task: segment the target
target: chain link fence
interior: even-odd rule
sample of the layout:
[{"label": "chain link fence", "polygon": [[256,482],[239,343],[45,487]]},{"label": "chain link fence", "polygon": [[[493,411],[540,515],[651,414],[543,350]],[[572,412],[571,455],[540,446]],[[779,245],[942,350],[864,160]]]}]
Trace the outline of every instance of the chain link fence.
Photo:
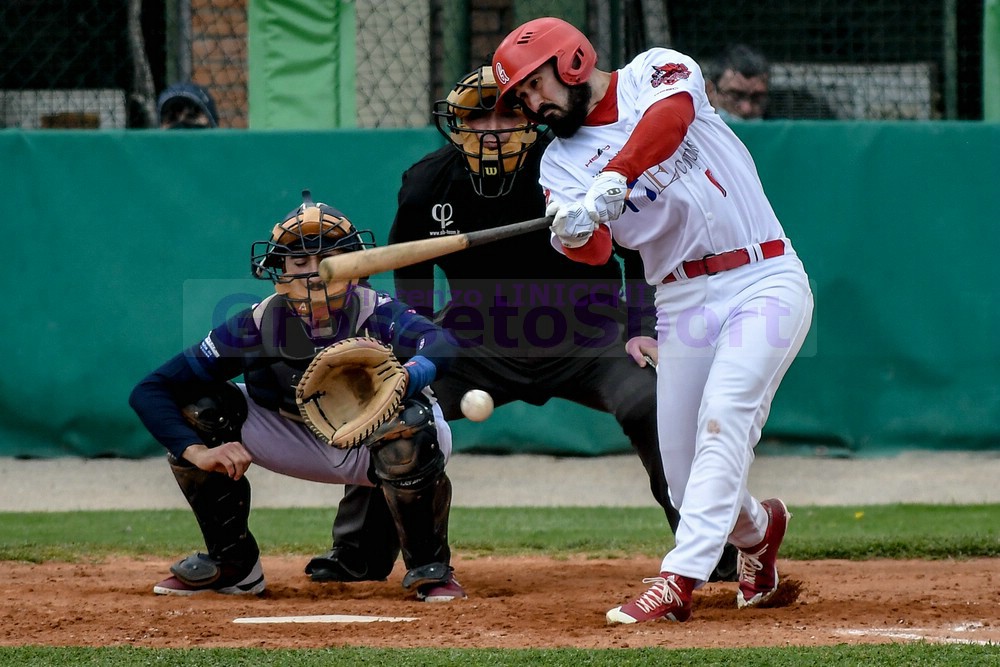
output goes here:
[{"label": "chain link fence", "polygon": [[[744,43],[760,51],[771,63],[771,116],[786,118],[873,119],[982,119],[983,0],[817,0],[807,3],[790,0],[701,0],[695,3],[664,0],[565,0],[567,16],[581,17],[606,69],[619,66],[643,49],[657,45],[674,47],[707,64],[728,44]],[[209,88],[216,101],[222,128],[248,127],[247,0],[3,0],[0,4],[0,127],[142,128],[155,126],[155,95],[172,82],[192,80]],[[455,79],[490,56],[487,45],[496,44],[519,22],[536,15],[533,2],[514,0],[357,0],[354,4],[358,127],[410,127],[430,124],[430,103],[445,93]]]},{"label": "chain link fence", "polygon": [[771,111],[776,117],[856,119],[982,119],[983,2],[979,0],[818,0],[808,3],[789,1],[702,0],[670,3],[670,21],[674,47],[708,63],[728,44],[743,43],[760,51],[771,63]]}]

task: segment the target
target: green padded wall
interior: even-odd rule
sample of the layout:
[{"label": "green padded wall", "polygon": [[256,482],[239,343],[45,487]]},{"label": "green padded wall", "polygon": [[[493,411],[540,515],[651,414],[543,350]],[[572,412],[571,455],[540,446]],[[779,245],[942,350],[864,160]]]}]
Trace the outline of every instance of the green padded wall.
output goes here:
[{"label": "green padded wall", "polygon": [[[0,211],[7,248],[7,303],[0,325],[7,358],[0,379],[0,456],[148,456],[162,453],[126,405],[134,382],[183,346],[197,341],[237,301],[268,292],[270,285],[249,279],[248,246],[298,203],[299,191],[306,186],[385,242],[402,170],[442,141],[433,128],[415,130],[175,133],[0,130]],[[899,448],[997,448],[1000,444],[1000,357],[996,344],[1000,321],[997,295],[1000,197],[1000,124],[787,122],[744,125],[738,130],[754,154],[763,182],[813,280],[817,307],[812,334],[777,396],[764,436],[768,443],[839,450],[854,455],[880,454]],[[628,451],[629,446],[611,417],[556,400],[543,407],[508,405],[485,423],[455,422],[456,449],[591,455]]]},{"label": "green padded wall", "polygon": [[279,2],[264,0],[250,0],[248,4],[249,99],[251,129],[310,129],[347,128],[356,127],[355,4],[346,0],[283,0]]}]

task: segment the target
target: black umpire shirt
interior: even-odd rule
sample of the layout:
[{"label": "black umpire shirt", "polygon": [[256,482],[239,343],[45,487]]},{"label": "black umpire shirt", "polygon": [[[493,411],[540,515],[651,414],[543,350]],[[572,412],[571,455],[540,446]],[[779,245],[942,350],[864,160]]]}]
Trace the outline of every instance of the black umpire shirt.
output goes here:
[{"label": "black umpire shirt", "polygon": [[[644,281],[640,257],[633,251],[616,247],[621,263],[614,256],[603,266],[591,266],[568,259],[550,246],[550,232],[546,230],[485,244],[394,271],[396,297],[424,314],[436,311],[437,322],[467,344],[484,345],[499,354],[517,356],[557,356],[582,345],[596,347],[621,344],[622,333],[618,325],[629,321],[623,336],[654,335],[653,291]],[[464,163],[465,157],[448,145],[425,156],[403,174],[396,215],[389,236],[390,244],[482,230],[544,216],[545,199],[537,177],[544,144],[540,142],[530,151],[508,195],[488,199],[476,194]],[[447,280],[447,286],[435,278],[435,264]],[[623,281],[622,264],[628,281]]]}]

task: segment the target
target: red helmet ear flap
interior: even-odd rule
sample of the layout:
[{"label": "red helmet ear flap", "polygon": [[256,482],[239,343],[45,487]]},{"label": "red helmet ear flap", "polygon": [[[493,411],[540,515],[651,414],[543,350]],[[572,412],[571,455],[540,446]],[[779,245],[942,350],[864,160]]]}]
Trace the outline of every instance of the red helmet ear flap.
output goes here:
[{"label": "red helmet ear flap", "polygon": [[566,53],[558,56],[556,71],[562,81],[569,85],[575,85],[586,81],[593,69],[596,61],[596,52],[591,59],[591,55],[581,46],[571,53]]}]

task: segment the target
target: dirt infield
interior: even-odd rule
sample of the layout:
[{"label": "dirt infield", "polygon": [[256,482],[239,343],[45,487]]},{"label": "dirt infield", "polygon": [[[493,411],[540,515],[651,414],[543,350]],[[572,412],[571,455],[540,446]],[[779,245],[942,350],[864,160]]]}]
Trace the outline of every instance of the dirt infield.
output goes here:
[{"label": "dirt infield", "polygon": [[[311,584],[302,572],[305,558],[269,558],[263,560],[268,587],[263,597],[239,598],[211,593],[188,598],[155,596],[150,587],[170,566],[167,561],[116,559],[98,563],[4,564],[0,595],[7,601],[0,612],[0,645],[88,646],[302,648],[345,646],[456,648],[638,648],[643,647],[708,648],[806,646],[917,641],[1000,644],[1000,577],[995,560],[941,561],[780,561],[782,580],[775,608],[736,610],[734,584],[710,584],[695,593],[694,617],[687,623],[656,622],[631,626],[605,626],[605,610],[646,589],[640,579],[656,572],[659,562],[650,558],[609,560],[525,558],[455,558],[456,572],[471,597],[451,604],[428,604],[409,599],[400,586],[401,566],[386,583]],[[250,617],[311,616],[335,614],[415,618],[407,622],[237,624],[233,619]]]},{"label": "dirt infield", "polygon": [[[251,599],[209,594],[188,598],[154,596],[151,585],[166,575],[170,561],[114,559],[93,563],[4,563],[0,587],[0,645],[300,648],[342,646],[463,648],[640,647],[709,648],[828,645],[920,641],[1000,644],[1000,571],[997,560],[935,561],[780,561],[783,583],[773,609],[736,610],[734,584],[711,584],[696,592],[694,617],[684,625],[665,622],[609,627],[604,624],[604,611],[646,590],[640,580],[658,571],[658,559],[469,558],[457,553],[453,563],[470,599],[450,604],[423,604],[409,598],[400,586],[401,564],[388,582],[344,585],[310,583],[303,573],[306,557],[264,557],[267,593]],[[759,458],[750,485],[799,505],[853,505],[904,502],[999,503],[1000,454],[915,453],[893,458],[847,461],[784,457]],[[456,506],[579,505],[651,506],[640,463],[632,456],[595,459],[459,456],[448,466],[456,489]],[[183,506],[183,500],[163,461],[19,461],[0,458],[0,511],[162,508]],[[340,499],[342,487],[305,483],[254,470],[255,507],[332,506]],[[237,624],[235,618],[335,614],[416,618],[410,622]]]}]

